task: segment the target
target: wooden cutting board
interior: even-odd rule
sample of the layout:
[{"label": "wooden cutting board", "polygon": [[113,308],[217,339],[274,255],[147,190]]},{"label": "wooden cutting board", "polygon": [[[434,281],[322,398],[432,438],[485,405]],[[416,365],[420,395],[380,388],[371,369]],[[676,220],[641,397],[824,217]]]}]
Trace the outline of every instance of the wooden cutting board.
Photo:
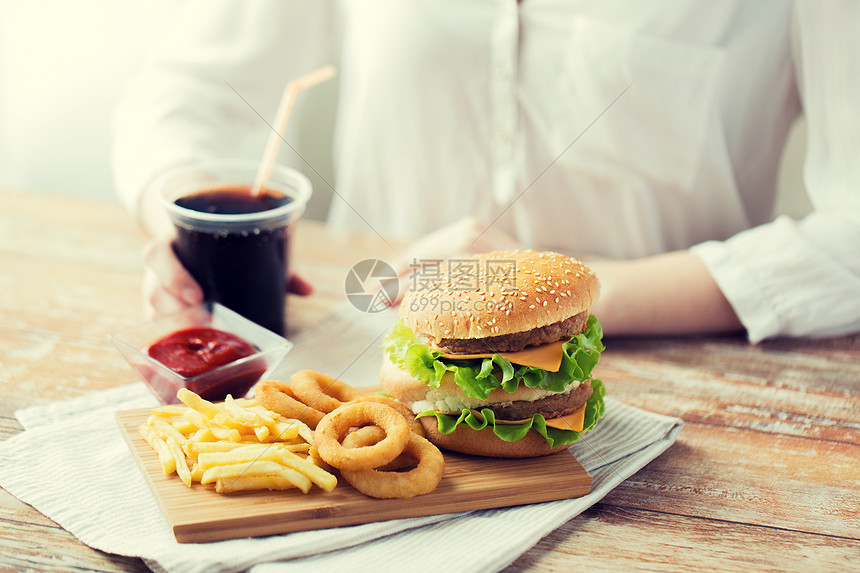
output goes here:
[{"label": "wooden cutting board", "polygon": [[227,495],[217,494],[212,486],[196,484],[191,488],[184,486],[176,475],[165,476],[156,454],[138,433],[137,427],[146,421],[150,409],[120,411],[116,417],[154,495],[180,543],[201,542],[319,529],[395,519],[527,504],[580,497],[589,493],[593,479],[568,450],[546,457],[521,460],[488,458],[444,452],[446,466],[442,481],[433,493],[408,499],[379,500],[364,496],[342,479],[331,493],[315,487],[306,495],[297,490],[241,492]]}]

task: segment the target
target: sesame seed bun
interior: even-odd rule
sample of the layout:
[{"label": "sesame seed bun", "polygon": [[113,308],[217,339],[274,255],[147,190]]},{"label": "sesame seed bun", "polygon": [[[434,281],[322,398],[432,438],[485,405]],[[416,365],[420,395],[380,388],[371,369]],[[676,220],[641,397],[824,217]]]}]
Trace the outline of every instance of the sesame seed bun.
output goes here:
[{"label": "sesame seed bun", "polygon": [[456,261],[451,261],[434,276],[422,275],[420,284],[406,293],[400,308],[400,318],[407,327],[428,340],[457,339],[478,339],[527,331],[557,323],[586,311],[598,297],[600,286],[596,275],[580,261],[557,253],[522,250],[513,250],[480,254],[459,260],[462,264],[459,268]]},{"label": "sesame seed bun", "polygon": [[[455,361],[473,377],[477,368],[498,370],[498,366],[479,362],[483,357],[532,349],[531,357],[547,352],[568,352],[562,346],[550,347],[558,341],[571,341],[574,335],[586,330],[591,323],[588,311],[599,295],[600,284],[594,272],[578,260],[553,252],[513,250],[487,253],[445,262],[438,267],[439,273],[421,272],[415,287],[405,294],[399,310],[400,319],[417,341],[442,354],[434,354],[438,359]],[[434,388],[406,372],[402,356],[395,365],[386,355],[380,374],[383,387],[389,395],[404,403],[415,413],[429,413],[419,419],[429,440],[444,449],[483,456],[521,458],[543,456],[565,449],[565,444],[551,448],[548,441],[558,442],[541,434],[545,430],[532,426],[521,432],[500,426],[529,423],[537,414],[548,420],[564,417],[585,407],[593,391],[590,379],[572,379],[563,384],[529,386],[521,382],[509,392],[502,386],[488,388],[486,395],[468,387],[469,395],[457,383],[468,385],[466,375],[458,381],[450,370],[446,370]],[[477,432],[465,423],[451,421],[464,411],[478,411],[485,407],[493,412],[493,425]],[[525,434],[522,438],[509,443],[495,433],[510,437]],[[448,435],[438,431],[441,419],[443,428],[453,430]],[[560,441],[575,439],[569,432]],[[415,374],[424,381],[428,373]],[[501,374],[493,374],[501,385]],[[524,361],[529,368],[541,368]],[[434,369],[429,376],[440,376]]]}]

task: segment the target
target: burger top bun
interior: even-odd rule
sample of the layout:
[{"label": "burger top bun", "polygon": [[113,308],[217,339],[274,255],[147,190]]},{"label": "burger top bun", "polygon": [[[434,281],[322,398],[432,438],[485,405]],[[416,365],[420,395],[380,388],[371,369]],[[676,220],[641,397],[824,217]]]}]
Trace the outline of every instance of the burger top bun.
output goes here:
[{"label": "burger top bun", "polygon": [[559,322],[585,311],[598,299],[600,285],[595,273],[580,261],[557,253],[522,250],[488,252],[459,260],[464,263],[458,267],[453,260],[432,277],[424,276],[419,286],[406,292],[400,307],[399,316],[404,324],[415,332],[439,340],[444,338],[467,339],[483,338],[523,332]]}]

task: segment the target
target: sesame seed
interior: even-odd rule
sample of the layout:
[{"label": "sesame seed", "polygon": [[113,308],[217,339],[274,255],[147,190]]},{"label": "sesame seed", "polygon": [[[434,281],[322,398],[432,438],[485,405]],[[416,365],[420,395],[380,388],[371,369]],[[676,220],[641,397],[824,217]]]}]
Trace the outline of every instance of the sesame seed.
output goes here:
[{"label": "sesame seed", "polygon": [[530,309],[534,309],[535,307],[535,305],[533,304],[531,305],[529,305],[529,307]]},{"label": "sesame seed", "polygon": [[543,306],[547,306],[547,302],[545,299],[543,302]]}]

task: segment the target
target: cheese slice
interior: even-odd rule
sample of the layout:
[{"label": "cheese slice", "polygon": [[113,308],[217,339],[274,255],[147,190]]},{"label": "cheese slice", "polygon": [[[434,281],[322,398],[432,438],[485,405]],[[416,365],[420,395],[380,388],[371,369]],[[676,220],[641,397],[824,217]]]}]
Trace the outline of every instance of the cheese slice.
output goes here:
[{"label": "cheese slice", "polygon": [[573,413],[565,416],[546,420],[546,425],[555,428],[565,430],[581,431],[584,427],[584,418],[586,406],[584,404],[582,407]]},{"label": "cheese slice", "polygon": [[[581,431],[584,427],[584,417],[586,405],[584,405],[574,412],[565,416],[548,419],[546,421],[546,426],[564,430]],[[519,420],[495,420],[499,424],[519,424],[529,422],[530,418]]]},{"label": "cheese slice", "polygon": [[[563,356],[563,346],[566,341],[559,341],[554,343],[534,347],[530,347],[520,351],[514,352],[503,352],[499,354],[515,364],[536,367],[547,371],[554,372],[558,372]],[[459,360],[465,359],[486,358],[492,357],[495,353],[485,353],[483,354],[470,354],[466,355],[450,354],[442,354],[443,358]]]}]

